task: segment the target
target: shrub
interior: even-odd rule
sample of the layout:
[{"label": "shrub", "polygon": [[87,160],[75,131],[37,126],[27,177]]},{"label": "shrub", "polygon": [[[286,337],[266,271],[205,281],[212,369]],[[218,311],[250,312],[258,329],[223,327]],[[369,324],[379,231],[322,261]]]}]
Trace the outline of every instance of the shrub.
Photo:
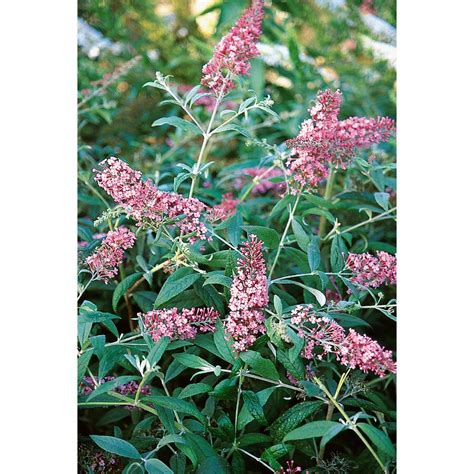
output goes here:
[{"label": "shrub", "polygon": [[[80,465],[84,472],[146,472],[150,473],[217,472],[389,472],[394,466],[394,384],[396,368],[394,348],[396,261],[394,242],[396,206],[393,148],[394,121],[387,117],[340,117],[343,92],[329,89],[318,92],[296,136],[274,143],[270,128],[281,120],[270,97],[260,97],[244,88],[245,77],[253,73],[250,61],[257,56],[264,12],[262,0],[254,0],[222,40],[203,69],[201,83],[190,88],[161,73],[144,85],[162,95],[182,114],[162,116],[151,125],[172,130],[169,159],[146,166],[147,172],[115,155],[91,165],[93,180],[82,162],[81,181],[94,194],[94,205],[104,205],[92,228],[89,215],[80,222],[78,303],[78,384],[81,435],[91,435],[81,446]],[[247,141],[233,164],[217,163],[238,139]],[[186,143],[197,144],[194,160],[179,161],[179,152]],[[266,125],[266,139],[256,135],[260,125]]]}]

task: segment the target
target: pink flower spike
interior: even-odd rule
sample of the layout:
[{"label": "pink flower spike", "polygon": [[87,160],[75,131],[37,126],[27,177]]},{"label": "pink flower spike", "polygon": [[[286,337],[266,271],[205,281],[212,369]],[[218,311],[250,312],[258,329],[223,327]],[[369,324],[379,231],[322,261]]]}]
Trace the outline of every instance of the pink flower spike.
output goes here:
[{"label": "pink flower spike", "polygon": [[377,251],[375,257],[367,253],[359,254],[349,253],[346,264],[354,275],[350,280],[354,283],[366,287],[376,288],[386,284],[396,284],[396,268],[397,264],[396,257],[382,251]]},{"label": "pink flower spike", "polygon": [[204,332],[214,331],[216,319],[219,317],[219,313],[213,308],[195,308],[178,310],[177,308],[171,308],[169,309],[153,310],[146,313],[139,313],[138,315],[142,320],[145,328],[155,342],[165,336],[175,339],[194,339],[199,331]]},{"label": "pink flower spike", "polygon": [[118,230],[109,231],[98,249],[90,256],[86,260],[90,270],[106,283],[108,283],[109,278],[113,278],[118,272],[118,266],[124,261],[124,250],[133,247],[136,237],[131,231],[121,226]]},{"label": "pink flower spike", "polygon": [[302,123],[300,132],[295,139],[287,140],[288,147],[293,149],[293,153],[287,161],[287,165],[293,174],[293,188],[316,188],[322,180],[327,179],[329,163],[338,167],[345,168],[357,149],[364,149],[381,142],[387,141],[395,129],[395,122],[387,117],[368,118],[362,117],[353,117],[340,121],[338,119],[342,98],[342,92],[328,90],[318,93],[315,106],[309,109],[311,119],[306,120]]},{"label": "pink flower spike", "polygon": [[214,92],[216,96],[224,95],[235,86],[234,77],[248,74],[251,66],[248,60],[259,55],[256,44],[261,35],[262,22],[263,18],[263,0],[252,0],[251,6],[246,9],[235,25],[230,31],[218,44],[215,49],[214,54],[210,61],[202,68],[202,75],[201,84],[206,86]]},{"label": "pink flower spike", "polygon": [[250,235],[248,241],[242,245],[242,258],[238,260],[237,270],[230,290],[231,296],[229,304],[230,313],[224,323],[225,331],[234,338],[233,348],[238,352],[244,351],[254,343],[258,335],[265,331],[265,318],[263,309],[267,306],[269,300],[266,273],[266,267],[262,252],[263,243],[254,235]]},{"label": "pink flower spike", "polygon": [[358,368],[365,373],[370,371],[381,377],[387,372],[396,373],[396,364],[392,358],[392,351],[386,350],[370,337],[358,333],[349,328],[349,334],[335,321],[325,317],[320,317],[312,310],[311,306],[298,305],[292,312],[291,324],[297,327],[299,336],[305,339],[305,344],[301,355],[307,359],[320,359],[327,354],[334,354],[340,363],[352,369]]},{"label": "pink flower spike", "polygon": [[150,179],[143,181],[140,172],[133,170],[129,165],[114,156],[101,162],[102,168],[101,172],[94,169],[96,182],[113,198],[115,202],[123,207],[130,217],[134,219],[139,227],[149,221],[159,226],[164,220],[171,220],[170,225],[177,226],[182,234],[195,234],[188,239],[192,243],[198,240],[205,240],[207,231],[204,223],[200,221],[200,217],[206,214],[207,206],[196,198],[186,198],[179,194],[159,190]]}]

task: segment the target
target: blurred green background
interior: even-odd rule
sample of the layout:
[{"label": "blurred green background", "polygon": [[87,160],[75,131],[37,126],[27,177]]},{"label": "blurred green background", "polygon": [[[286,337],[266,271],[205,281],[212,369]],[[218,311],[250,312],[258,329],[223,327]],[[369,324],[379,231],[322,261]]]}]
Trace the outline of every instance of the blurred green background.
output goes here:
[{"label": "blurred green background", "polygon": [[[164,95],[154,90],[142,87],[145,82],[154,80],[155,70],[174,77],[172,81],[182,85],[195,85],[199,83],[202,66],[210,59],[214,46],[233,24],[248,4],[246,0],[217,1],[211,0],[143,0],[139,1],[109,0],[79,0],[78,8],[79,26],[78,40],[79,164],[82,171],[87,172],[93,164],[110,155],[118,155],[145,172],[155,172],[162,159],[179,140],[169,134],[175,130],[151,127],[151,123],[161,116],[179,113],[172,104],[158,106]],[[340,116],[359,115],[382,115],[395,116],[395,1],[289,0],[265,1],[265,16],[260,48],[262,56],[254,60],[251,75],[242,82],[242,89],[253,89],[261,99],[269,93],[275,102],[274,108],[283,118],[278,124],[271,123],[256,130],[256,135],[275,143],[296,135],[301,121],[307,117],[307,109],[319,89],[340,88],[345,96]],[[193,152],[191,143],[169,153],[173,160],[188,160],[187,151]],[[234,150],[230,146],[222,163],[232,159],[239,151],[237,141]],[[127,71],[116,70],[135,56],[137,62]],[[117,77],[108,77],[115,69]],[[105,86],[95,95],[105,79]]]}]

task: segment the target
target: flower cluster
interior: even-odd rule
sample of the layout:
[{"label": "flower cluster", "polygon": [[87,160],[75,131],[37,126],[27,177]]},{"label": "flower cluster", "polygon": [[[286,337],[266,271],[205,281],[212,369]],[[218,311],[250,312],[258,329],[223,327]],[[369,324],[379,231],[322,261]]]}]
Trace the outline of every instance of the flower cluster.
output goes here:
[{"label": "flower cluster", "polygon": [[81,471],[79,472],[106,473],[118,473],[122,472],[120,459],[117,455],[100,450],[88,444],[84,444],[80,443],[78,449],[78,459],[81,466],[87,470]]},{"label": "flower cluster", "polygon": [[273,169],[264,167],[260,168],[255,167],[253,168],[247,168],[242,170],[243,176],[240,176],[235,179],[233,184],[236,189],[242,189],[247,181],[244,177],[258,178],[256,177],[262,176],[262,178],[258,180],[252,190],[252,195],[263,194],[271,192],[275,195],[282,194],[286,189],[286,182],[274,182],[269,179],[273,177],[280,177],[284,174],[280,169],[276,168]]},{"label": "flower cluster", "polygon": [[209,222],[214,222],[220,220],[225,220],[230,217],[236,213],[236,206],[240,203],[240,199],[234,199],[232,193],[227,193],[223,195],[221,203],[211,208],[208,215]]},{"label": "flower cluster", "polygon": [[269,302],[266,274],[266,267],[262,252],[263,243],[254,235],[250,235],[248,241],[242,245],[242,258],[238,260],[237,271],[233,278],[233,282],[230,290],[231,296],[229,304],[230,312],[225,322],[225,331],[234,338],[233,348],[239,352],[244,351],[253,344],[259,334],[264,332],[265,328],[264,323],[265,319],[263,309]]},{"label": "flower cluster", "polygon": [[114,157],[101,161],[102,171],[94,170],[97,183],[113,198],[115,202],[124,208],[130,217],[136,220],[140,227],[146,221],[160,224],[167,220],[178,227],[182,234],[195,234],[190,238],[190,242],[206,238],[206,228],[199,218],[205,213],[206,207],[202,202],[195,198],[186,198],[176,193],[160,191],[149,179],[144,182],[141,178],[141,172],[133,170],[124,162]]},{"label": "flower cluster", "polygon": [[[357,333],[351,328],[348,333],[336,322],[326,317],[320,317],[308,306],[298,305],[291,313],[291,324],[298,326],[298,335],[306,340],[301,356],[310,359],[316,356],[320,361],[324,355],[331,353],[335,354],[337,360],[342,364],[352,369],[358,368],[365,373],[371,371],[381,377],[387,372],[396,372],[396,364],[392,358],[392,351],[386,350],[370,337]],[[316,355],[316,348],[321,348],[322,352]],[[309,323],[311,327],[305,326],[304,323]]]},{"label": "flower cluster", "polygon": [[114,277],[118,272],[118,267],[124,259],[124,250],[133,247],[136,237],[131,231],[123,227],[121,227],[116,230],[108,232],[105,238],[98,249],[90,256],[85,260],[92,272],[107,283],[109,278]]},{"label": "flower cluster", "polygon": [[376,288],[385,284],[396,284],[396,256],[393,256],[383,251],[377,251],[375,256],[368,253],[358,254],[349,253],[346,264],[348,268],[352,271],[354,275],[351,279],[352,282],[366,287],[368,286]]},{"label": "flower cluster", "polygon": [[[281,467],[281,470],[277,471],[276,470],[276,474],[293,474],[300,473],[302,472],[302,468],[298,466],[295,465],[294,460],[291,460],[286,462],[286,468]],[[309,471],[305,471],[305,474],[310,472]]]},{"label": "flower cluster", "polygon": [[244,12],[235,25],[230,31],[218,44],[215,49],[214,54],[210,61],[202,68],[202,75],[201,84],[211,89],[217,96],[225,94],[234,87],[234,78],[231,76],[242,76],[247,74],[251,67],[249,61],[250,59],[259,55],[259,51],[256,44],[261,35],[262,22],[263,18],[263,0],[252,0],[252,5]]},{"label": "flower cluster", "polygon": [[139,313],[138,315],[142,320],[145,328],[155,342],[161,338],[167,336],[173,339],[194,339],[199,331],[202,332],[214,331],[216,319],[219,317],[219,313],[213,308],[195,308],[178,310],[177,308],[172,308],[168,309],[154,310],[145,313]]},{"label": "flower cluster", "polygon": [[296,138],[287,141],[288,146],[298,152],[291,155],[286,163],[293,174],[294,181],[301,187],[315,188],[324,179],[328,176],[328,166],[331,162],[335,166],[345,168],[348,162],[353,156],[357,148],[367,148],[374,144],[388,140],[394,130],[395,124],[393,120],[387,117],[368,118],[362,117],[351,117],[345,120],[339,121],[338,118],[342,97],[341,91],[336,91],[327,90],[318,94],[316,104],[309,110],[311,118],[302,123],[300,132]]}]

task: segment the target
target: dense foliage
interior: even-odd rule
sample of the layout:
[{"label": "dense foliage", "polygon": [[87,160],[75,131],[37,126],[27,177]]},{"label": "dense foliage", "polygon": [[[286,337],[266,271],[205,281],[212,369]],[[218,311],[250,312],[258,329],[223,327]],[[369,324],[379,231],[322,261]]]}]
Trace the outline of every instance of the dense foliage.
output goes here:
[{"label": "dense foliage", "polygon": [[[272,2],[235,0],[192,13],[192,2],[109,2],[79,1],[79,12],[87,35],[91,24],[107,35],[97,43],[83,42],[79,56],[79,217],[78,334],[79,468],[81,472],[173,473],[334,472],[391,472],[395,470],[395,393],[396,177],[395,173],[394,68],[367,48],[368,14],[395,21],[392,2]],[[204,26],[213,19],[217,30],[212,38]]]}]

